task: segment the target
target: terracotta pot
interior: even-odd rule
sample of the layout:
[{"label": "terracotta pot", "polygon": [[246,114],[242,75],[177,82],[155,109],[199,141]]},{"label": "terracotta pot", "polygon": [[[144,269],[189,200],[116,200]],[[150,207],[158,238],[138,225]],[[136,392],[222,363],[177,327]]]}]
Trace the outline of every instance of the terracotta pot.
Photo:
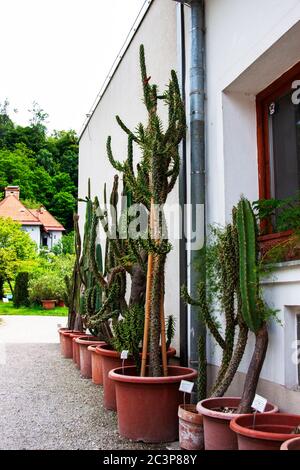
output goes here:
[{"label": "terracotta pot", "polygon": [[[203,415],[204,441],[205,450],[234,450],[238,449],[237,435],[230,429],[230,423],[231,419],[241,416],[234,413],[225,413],[217,410],[224,407],[235,408],[237,409],[240,402],[240,398],[234,397],[214,397],[203,400],[197,404],[197,411]],[[269,402],[267,405],[267,414],[272,413],[277,413],[279,408]]]},{"label": "terracotta pot", "polygon": [[63,354],[63,334],[62,336],[63,331],[69,331],[67,327],[62,327],[58,329],[59,336],[60,348],[61,354]]},{"label": "terracotta pot", "polygon": [[295,437],[297,438],[293,438],[286,441],[281,445],[280,450],[300,450],[300,437]]},{"label": "terracotta pot", "polygon": [[[114,351],[110,345],[105,344],[100,347],[96,347],[96,354],[101,356],[102,363],[103,383],[103,404],[106,409],[112,410],[116,410],[116,402],[115,383],[108,377],[109,371],[118,367],[121,367],[123,362],[120,358],[120,352]],[[124,365],[133,365],[133,360],[134,359],[130,358],[124,361]]]},{"label": "terracotta pot", "polygon": [[187,404],[183,405],[180,405],[178,409],[179,425],[179,438],[180,448],[182,449],[194,451],[195,450],[204,450],[203,416],[197,412],[196,405],[192,404]]},{"label": "terracotta pot", "polygon": [[56,302],[56,300],[44,300],[40,301],[42,302],[43,309],[47,310],[51,310],[55,308]]},{"label": "terracotta pot", "polygon": [[102,360],[102,356],[96,353],[96,345],[90,345],[88,348],[91,354],[91,358],[92,376],[92,382],[97,385],[103,385],[103,381]]},{"label": "terracotta pot", "polygon": [[116,390],[116,396],[118,415],[118,428],[121,436],[135,441],[141,441],[150,443],[163,442],[171,442],[178,439],[178,409],[179,405],[183,400],[183,394],[179,390],[181,380],[193,381],[197,377],[197,372],[193,369],[177,366],[168,366],[168,377],[141,377],[136,375],[136,366],[129,366],[127,367],[114,369],[109,372],[109,378],[115,382]]},{"label": "terracotta pot", "polygon": [[90,379],[92,376],[91,351],[87,348],[92,345],[99,346],[105,345],[105,342],[94,336],[79,336],[74,340],[79,346],[80,363],[80,367],[81,377],[84,378]]},{"label": "terracotta pot", "polygon": [[[103,385],[103,403],[105,408],[107,409],[116,411],[117,407],[116,402],[115,383],[109,379],[108,375],[110,370],[123,366],[123,362],[120,358],[120,352],[114,351],[110,345],[106,345],[104,346],[96,348],[96,353],[102,356]],[[168,359],[172,357],[176,354],[176,350],[170,347],[167,352]],[[124,361],[124,366],[134,365],[134,361],[132,357],[130,357]]]},{"label": "terracotta pot", "polygon": [[300,434],[291,435],[291,431],[300,425],[300,415],[296,415],[281,413],[271,414],[264,413],[255,415],[255,423],[253,414],[241,415],[233,419],[230,424],[232,431],[236,433],[238,441],[238,450],[280,450],[282,443],[292,437],[300,437]]},{"label": "terracotta pot", "polygon": [[59,307],[64,307],[65,305],[64,301],[62,300],[58,300],[57,305]]},{"label": "terracotta pot", "polygon": [[62,355],[66,358],[71,358],[73,357],[72,338],[72,337],[84,334],[81,332],[70,330],[66,330],[62,331],[61,336],[62,339],[61,348]]},{"label": "terracotta pot", "polygon": [[91,336],[93,335],[82,333],[80,334],[71,334],[69,335],[71,339],[72,343],[72,349],[73,357],[73,361],[77,368],[80,369],[80,359],[79,344],[75,342],[75,339],[80,336],[80,337],[87,336]]}]

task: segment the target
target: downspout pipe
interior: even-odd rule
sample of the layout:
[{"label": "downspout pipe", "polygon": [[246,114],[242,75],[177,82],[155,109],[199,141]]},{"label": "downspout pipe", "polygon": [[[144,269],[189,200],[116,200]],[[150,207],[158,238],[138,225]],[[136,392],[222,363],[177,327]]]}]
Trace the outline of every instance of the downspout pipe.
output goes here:
[{"label": "downspout pipe", "polygon": [[[204,0],[190,0],[191,12],[191,41],[190,74],[190,88],[189,92],[190,100],[190,182],[191,222],[191,226],[193,231],[197,230],[197,236],[204,244],[205,236],[205,209],[206,189],[205,185],[206,181],[205,172],[205,30],[205,19]],[[199,309],[194,306],[190,306],[189,351],[189,362],[191,367],[197,367],[198,363],[198,339],[200,335],[206,338],[206,330],[199,318]],[[191,246],[189,260],[189,284],[191,295],[197,298],[197,287],[201,279],[205,281],[205,260],[203,254],[203,250],[195,249]],[[202,220],[200,226],[196,227],[198,209],[201,209]]]},{"label": "downspout pipe", "polygon": [[[187,242],[185,230],[186,226],[186,216],[185,209],[187,202],[187,170],[186,159],[187,155],[186,150],[186,137],[184,137],[179,147],[180,157],[179,192],[179,201],[181,209],[181,236],[179,242],[179,268],[180,286],[187,285],[187,255],[186,244]],[[178,60],[179,82],[183,101],[186,102],[186,59],[185,36],[185,9],[183,4],[177,3],[177,54]],[[180,322],[180,366],[188,366],[188,311],[186,302],[180,297],[180,314],[179,318]]]},{"label": "downspout pipe", "polygon": [[[189,91],[190,111],[189,127],[190,129],[190,159],[189,163],[190,171],[190,180],[188,185],[190,189],[190,194],[189,201],[191,206],[189,223],[191,228],[191,232],[197,232],[197,236],[204,244],[205,236],[205,211],[206,189],[205,162],[205,0],[174,0],[180,3],[190,6],[191,16],[191,31],[190,42],[191,46],[190,55],[190,87]],[[197,297],[197,287],[200,281],[205,279],[205,259],[204,250],[201,250],[199,246],[195,250],[192,241],[188,246],[188,252],[186,256],[188,267],[188,280],[189,287],[192,297]],[[203,323],[200,321],[198,308],[194,306],[189,306],[188,350],[189,362],[190,366],[196,368],[198,365],[198,341],[199,335],[206,339],[206,329]],[[201,224],[197,223],[197,211],[201,216]]]}]

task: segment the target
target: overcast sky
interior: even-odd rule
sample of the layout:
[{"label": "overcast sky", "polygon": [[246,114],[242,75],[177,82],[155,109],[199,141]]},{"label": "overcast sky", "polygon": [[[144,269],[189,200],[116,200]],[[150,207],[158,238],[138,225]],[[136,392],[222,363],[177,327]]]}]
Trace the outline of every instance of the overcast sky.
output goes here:
[{"label": "overcast sky", "polygon": [[[78,132],[116,56],[142,5],[145,0],[0,0],[0,42],[1,46],[0,99],[0,104],[7,98],[10,103],[11,116],[17,123],[27,124],[29,116],[28,111],[35,100],[49,115],[48,129],[74,129]],[[14,108],[18,110],[17,114],[12,113]]]}]

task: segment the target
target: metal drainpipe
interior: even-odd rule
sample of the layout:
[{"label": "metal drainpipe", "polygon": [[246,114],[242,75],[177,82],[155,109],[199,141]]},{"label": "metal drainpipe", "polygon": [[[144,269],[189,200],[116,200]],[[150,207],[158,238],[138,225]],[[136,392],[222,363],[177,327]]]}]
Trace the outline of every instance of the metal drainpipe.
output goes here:
[{"label": "metal drainpipe", "polygon": [[[203,233],[199,234],[204,241],[205,235],[205,196],[206,192],[205,187],[205,73],[204,69],[205,41],[205,34],[204,29],[205,25],[204,0],[190,0],[191,12],[191,53],[190,76],[190,130],[191,152],[190,157],[191,181],[190,179],[192,213],[191,222],[192,229],[196,226],[196,207],[200,205],[203,211],[203,222],[200,229]],[[198,339],[199,335],[206,336],[206,331],[205,327],[199,320],[199,312],[197,307],[191,306],[190,311],[189,362],[192,367],[198,366]],[[205,280],[205,267],[204,263],[200,261],[201,252],[198,250],[190,250],[189,277],[189,285],[192,296],[197,298],[197,286],[201,278]],[[200,270],[195,267],[200,264]]]},{"label": "metal drainpipe", "polygon": [[[179,179],[179,199],[181,210],[181,237],[179,243],[179,266],[180,286],[187,285],[187,257],[185,229],[185,206],[187,202],[187,181],[186,158],[186,138],[184,138],[181,143],[179,148],[181,161]],[[184,5],[177,3],[177,50],[178,58],[179,80],[182,98],[185,103],[186,95],[185,91],[186,83],[186,61],[185,38],[185,24]],[[181,366],[188,366],[188,311],[186,303],[180,297],[180,362]]]},{"label": "metal drainpipe", "polygon": [[[196,207],[202,206],[203,222],[200,229],[203,233],[199,234],[204,241],[205,237],[205,196],[206,192],[205,187],[205,74],[204,67],[205,45],[205,35],[204,31],[205,23],[205,17],[204,0],[174,0],[182,4],[188,4],[191,8],[191,39],[190,66],[190,90],[189,94],[190,100],[190,193],[191,215],[190,225],[193,231],[196,227]],[[199,335],[206,337],[206,331],[205,327],[199,320],[198,307],[190,306],[188,342],[189,350],[189,365],[196,368],[198,364],[198,339]],[[189,289],[193,297],[197,297],[197,286],[200,280],[205,278],[205,267],[203,255],[200,250],[193,250],[189,247],[189,253],[187,253],[188,269]],[[196,266],[200,267],[200,271]]]}]

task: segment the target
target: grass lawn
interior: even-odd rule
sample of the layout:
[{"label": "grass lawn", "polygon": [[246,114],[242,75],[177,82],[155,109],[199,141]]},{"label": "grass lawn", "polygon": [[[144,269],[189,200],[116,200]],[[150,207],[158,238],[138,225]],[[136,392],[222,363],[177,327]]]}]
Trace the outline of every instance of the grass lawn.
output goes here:
[{"label": "grass lawn", "polygon": [[25,307],[15,308],[12,302],[6,303],[0,302],[0,315],[28,315],[51,316],[67,316],[68,312],[67,307],[57,307],[52,310],[45,310],[40,307]]}]

